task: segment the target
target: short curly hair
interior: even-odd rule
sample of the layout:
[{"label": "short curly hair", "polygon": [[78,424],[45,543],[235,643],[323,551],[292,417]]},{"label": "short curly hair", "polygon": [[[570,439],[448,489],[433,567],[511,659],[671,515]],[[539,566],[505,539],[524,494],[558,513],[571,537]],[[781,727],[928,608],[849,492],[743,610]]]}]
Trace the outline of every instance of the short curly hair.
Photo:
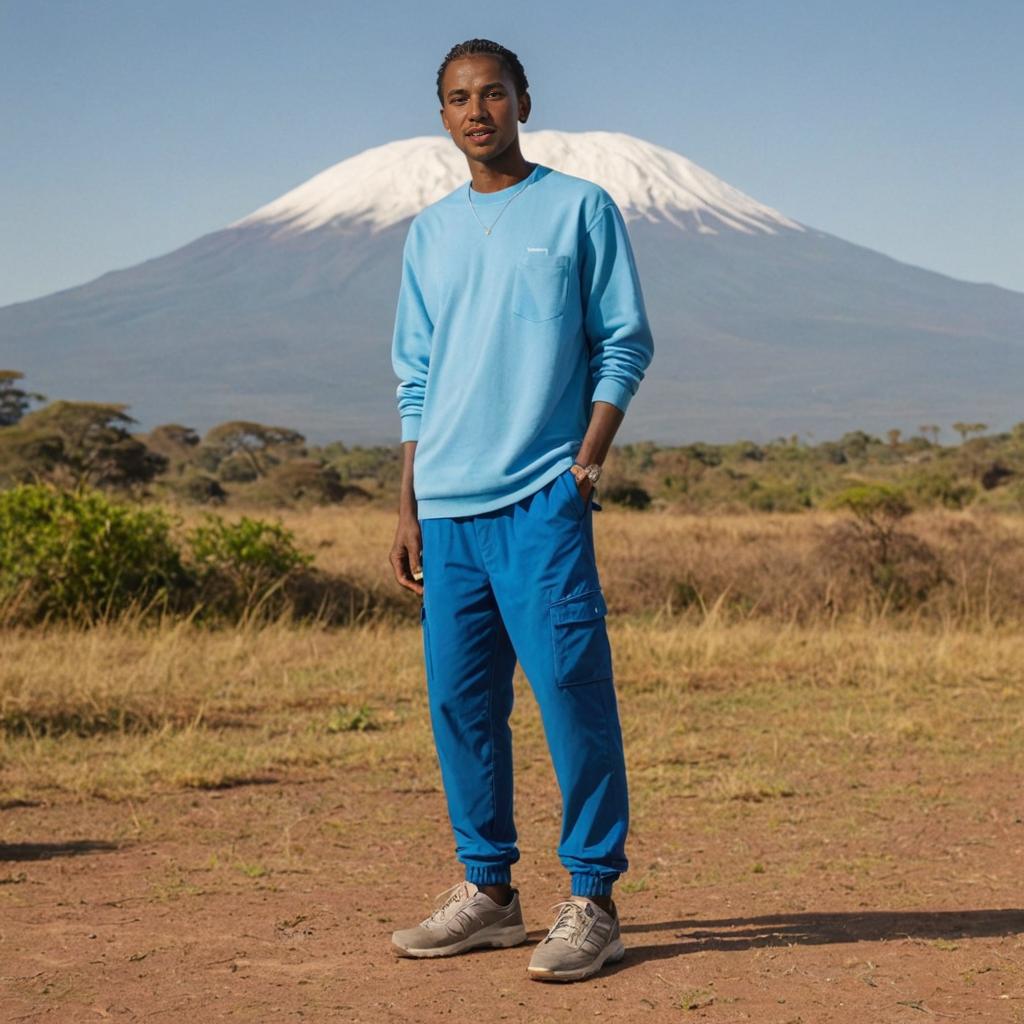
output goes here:
[{"label": "short curly hair", "polygon": [[480,54],[493,55],[502,61],[514,80],[517,96],[521,96],[527,91],[529,86],[523,66],[515,53],[495,42],[487,39],[475,38],[456,44],[449,50],[438,70],[436,83],[438,99],[443,107],[442,79],[444,72],[450,62],[458,58]]}]

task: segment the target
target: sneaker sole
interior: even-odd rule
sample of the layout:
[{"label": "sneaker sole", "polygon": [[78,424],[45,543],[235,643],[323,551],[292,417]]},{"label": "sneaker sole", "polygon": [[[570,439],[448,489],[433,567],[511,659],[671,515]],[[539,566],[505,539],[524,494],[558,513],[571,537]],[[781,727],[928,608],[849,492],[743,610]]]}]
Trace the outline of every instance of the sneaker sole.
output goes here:
[{"label": "sneaker sole", "polygon": [[401,947],[392,940],[392,950],[399,956],[414,958],[434,958],[450,956],[478,948],[509,948],[525,942],[528,934],[524,925],[504,926],[491,925],[460,940],[447,946],[421,949]]},{"label": "sneaker sole", "polygon": [[622,960],[625,954],[625,947],[620,939],[616,939],[607,945],[591,964],[584,967],[569,971],[556,971],[540,968],[528,967],[528,974],[531,979],[543,982],[569,982],[583,980],[597,973],[604,965],[618,962]]}]

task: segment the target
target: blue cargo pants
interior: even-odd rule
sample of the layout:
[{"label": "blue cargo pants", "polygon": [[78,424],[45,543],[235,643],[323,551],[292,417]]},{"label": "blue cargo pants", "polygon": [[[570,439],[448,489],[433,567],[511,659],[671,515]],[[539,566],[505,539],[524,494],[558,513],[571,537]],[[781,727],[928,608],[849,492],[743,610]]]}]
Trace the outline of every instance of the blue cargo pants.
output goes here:
[{"label": "blue cargo pants", "polygon": [[543,487],[517,502],[482,514],[420,520],[424,585],[421,616],[431,722],[458,859],[465,867],[465,878],[479,885],[509,883],[511,865],[519,859],[513,812],[512,737],[508,722],[513,706],[513,672],[518,658],[537,700],[562,799],[562,826],[558,855],[571,877],[572,895],[606,895],[627,864],[624,848],[628,825],[627,782],[603,596],[595,561],[591,497],[585,501],[567,466]]}]

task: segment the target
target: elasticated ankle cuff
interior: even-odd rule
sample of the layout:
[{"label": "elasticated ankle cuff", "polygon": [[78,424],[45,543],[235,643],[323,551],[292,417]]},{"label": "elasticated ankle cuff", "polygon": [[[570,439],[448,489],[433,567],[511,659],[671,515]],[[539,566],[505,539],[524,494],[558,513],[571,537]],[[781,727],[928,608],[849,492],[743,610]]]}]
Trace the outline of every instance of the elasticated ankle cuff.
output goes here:
[{"label": "elasticated ankle cuff", "polygon": [[467,865],[465,871],[466,880],[478,886],[489,885],[511,884],[511,868],[507,865],[497,865],[475,866]]},{"label": "elasticated ankle cuff", "polygon": [[571,874],[571,895],[576,896],[582,896],[586,897],[611,895],[615,879],[593,874]]}]

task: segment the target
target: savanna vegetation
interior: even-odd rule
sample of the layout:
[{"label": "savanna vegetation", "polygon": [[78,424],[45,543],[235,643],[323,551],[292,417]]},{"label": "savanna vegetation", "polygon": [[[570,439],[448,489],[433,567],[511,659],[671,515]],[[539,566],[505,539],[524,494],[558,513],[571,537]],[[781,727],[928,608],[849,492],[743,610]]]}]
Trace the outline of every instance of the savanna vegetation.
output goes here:
[{"label": "savanna vegetation", "polygon": [[[140,435],[122,405],[46,400],[26,387],[16,370],[0,375],[0,621],[15,625],[51,621],[90,624],[129,614],[143,618],[184,616],[201,625],[280,617],[340,624],[369,617],[398,621],[415,613],[410,596],[396,588],[385,563],[387,538],[360,549],[352,524],[393,519],[399,470],[398,447],[349,448],[340,443],[311,448],[295,429],[240,421],[221,423],[203,435],[173,423]],[[906,440],[894,429],[884,440],[859,432],[812,446],[792,437],[765,444],[659,446],[651,443],[617,445],[608,458],[599,516],[624,523],[603,541],[610,603],[617,612],[643,615],[761,617],[807,624],[878,614],[943,623],[1018,622],[1024,596],[1024,421],[1008,432],[987,436],[984,423],[955,423],[962,443],[943,447],[934,424]],[[335,545],[352,548],[342,568],[325,556]]]},{"label": "savanna vegetation", "polygon": [[[0,757],[0,777],[14,794],[53,784],[83,794],[141,793],[150,784],[214,785],[295,764],[329,764],[389,731],[386,759],[403,749],[399,736],[426,749],[417,656],[418,601],[394,582],[387,560],[393,530],[398,461],[395,449],[310,448],[295,430],[252,423],[223,423],[200,437],[185,426],[168,425],[137,435],[124,407],[80,402],[44,403],[10,370],[0,377],[0,733],[11,742]],[[852,714],[880,715],[878,728],[946,735],[940,696],[970,679],[978,694],[991,682],[1015,708],[1021,697],[1017,659],[1024,604],[1024,424],[1005,434],[985,436],[983,424],[957,424],[963,443],[943,448],[933,427],[910,439],[853,434],[811,447],[791,437],[766,445],[621,445],[613,450],[595,518],[599,562],[624,689],[643,707],[645,690],[700,704],[696,681],[711,679],[746,707],[766,672],[765,707],[827,691]],[[84,742],[106,752],[78,772]],[[908,712],[920,691],[928,693],[928,711]],[[887,704],[872,710],[865,679]],[[713,786],[737,786],[715,770]]]},{"label": "savanna vegetation", "polygon": [[[269,521],[258,507],[220,510],[135,499],[91,486],[69,491],[38,482],[0,491],[0,738],[0,786],[15,803],[55,791],[115,799],[173,787],[216,787],[360,764],[384,785],[393,772],[433,785],[416,598],[395,585],[387,561],[395,514],[385,502],[284,508]],[[803,757],[842,773],[853,750],[885,758],[895,749],[953,758],[974,773],[1019,754],[1024,696],[1021,626],[1024,603],[1024,518],[987,508],[914,508],[898,486],[864,483],[840,491],[829,508],[798,514],[774,512],[690,513],[649,506],[643,510],[609,501],[595,517],[599,567],[609,607],[617,676],[629,728],[646,750],[634,764],[639,800],[678,796],[684,783],[703,799],[771,799],[800,791]],[[527,749],[540,748],[539,721],[527,713]]]},{"label": "savanna vegetation", "polygon": [[[277,508],[382,501],[393,507],[401,471],[399,446],[360,447],[337,442],[313,446],[295,429],[247,421],[219,423],[202,435],[182,424],[163,424],[146,433],[136,432],[124,405],[60,400],[49,402],[26,387],[20,372],[0,369],[0,487],[28,481],[46,481],[61,487],[97,486],[171,503]],[[1004,512],[1024,512],[1024,420],[1008,431],[990,434],[985,423],[949,423],[961,440],[956,446],[939,444],[940,425],[924,424],[909,438],[894,428],[883,439],[855,430],[837,439],[813,443],[794,435],[762,444],[742,440],[718,445],[699,442],[671,447],[649,442],[615,445],[607,461],[600,501],[628,508],[700,513],[795,512],[831,507],[838,496],[851,487],[879,485],[896,488],[910,508],[983,509]]]}]

